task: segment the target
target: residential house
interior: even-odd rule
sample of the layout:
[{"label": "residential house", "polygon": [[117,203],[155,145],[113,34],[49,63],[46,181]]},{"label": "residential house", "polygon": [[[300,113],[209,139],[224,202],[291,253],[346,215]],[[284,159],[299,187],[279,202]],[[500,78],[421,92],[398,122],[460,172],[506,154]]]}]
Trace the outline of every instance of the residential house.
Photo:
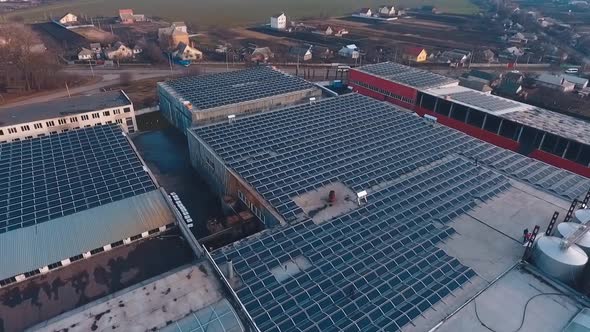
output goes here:
[{"label": "residential house", "polygon": [[382,16],[395,16],[396,14],[395,7],[393,6],[383,6],[379,8],[379,14]]},{"label": "residential house", "polygon": [[102,51],[102,47],[100,43],[90,43],[90,50],[96,53],[98,53]]},{"label": "residential house", "polygon": [[126,24],[133,24],[134,22],[134,14],[132,9],[120,9],[119,12],[119,18],[121,23]]},{"label": "residential house", "polygon": [[482,54],[484,60],[489,63],[494,62],[496,61],[496,57],[495,53],[491,50],[489,49],[487,49],[483,51]]},{"label": "residential house", "polygon": [[371,17],[373,14],[371,9],[369,8],[361,8],[359,12],[359,14],[360,16]]},{"label": "residential house", "polygon": [[202,60],[203,58],[203,53],[199,50],[186,44],[181,42],[178,46],[177,50],[175,50],[172,54],[173,57],[179,60],[186,61],[195,61]]},{"label": "residential house", "polygon": [[116,42],[113,47],[108,48],[105,52],[106,58],[110,60],[118,60],[127,59],[133,57],[133,50],[126,46],[121,42]]},{"label": "residential house", "polygon": [[304,46],[300,47],[291,47],[289,50],[289,56],[294,59],[298,61],[308,61],[312,59],[313,58],[313,54],[311,50],[313,46]]},{"label": "residential house", "polygon": [[422,62],[426,61],[428,56],[427,52],[424,48],[420,47],[407,47],[403,49],[403,52],[402,57],[406,60],[413,62]]},{"label": "residential house", "polygon": [[465,64],[471,56],[471,52],[457,49],[452,49],[454,50],[444,51],[439,57],[437,62],[444,63],[448,63],[453,66]]},{"label": "residential house", "polygon": [[509,43],[516,44],[526,44],[528,41],[525,37],[521,32],[516,32],[518,33],[513,34],[508,40]]},{"label": "residential house", "polygon": [[475,81],[481,82],[490,86],[494,86],[498,83],[501,76],[495,73],[492,73],[474,69],[473,69],[465,75],[466,80]]},{"label": "residential house", "polygon": [[143,49],[141,45],[135,45],[132,50],[134,56],[137,55],[141,54],[143,51]]},{"label": "residential house", "polygon": [[577,84],[568,81],[561,75],[555,75],[544,73],[543,72],[536,80],[538,86],[546,88],[563,92],[570,92],[574,90]]},{"label": "residential house", "polygon": [[524,75],[517,71],[512,71],[503,75],[502,79],[499,85],[496,87],[495,92],[496,94],[507,97],[516,97],[521,95],[524,93],[522,83],[524,79]]},{"label": "residential house", "polygon": [[119,12],[119,18],[122,24],[132,24],[136,22],[140,22],[147,21],[145,15],[141,14],[134,14],[133,9],[120,9]]},{"label": "residential house", "polygon": [[320,25],[317,30],[314,31],[314,33],[329,36],[331,35],[335,32],[334,31],[331,26],[327,25]]},{"label": "residential house", "polygon": [[285,14],[281,13],[271,16],[270,20],[270,24],[271,28],[279,30],[285,30],[287,26],[287,18]]},{"label": "residential house", "polygon": [[356,59],[360,57],[360,53],[358,48],[355,44],[351,44],[343,47],[339,50],[338,54],[343,57],[349,58]]},{"label": "residential house", "polygon": [[524,55],[525,53],[523,49],[513,46],[506,49],[505,49],[503,53],[509,57],[519,57]]},{"label": "residential house", "polygon": [[80,52],[78,54],[78,60],[90,60],[94,58],[95,56],[95,52],[91,50],[86,48],[82,48]]},{"label": "residential house", "polygon": [[71,13],[67,13],[58,20],[59,22],[60,23],[65,25],[73,23],[76,23],[78,20],[77,16]]},{"label": "residential house", "polygon": [[180,43],[189,44],[189,36],[187,27],[184,22],[173,22],[170,27],[158,29],[158,37],[159,43],[161,48],[165,50],[172,50],[177,48]]},{"label": "residential house", "polygon": [[274,58],[274,54],[270,49],[269,47],[256,47],[252,52],[250,56],[250,60],[254,62],[266,62],[273,58]]},{"label": "residential house", "polygon": [[338,37],[342,37],[344,35],[349,34],[349,31],[347,29],[343,28],[334,28],[334,36]]},{"label": "residential house", "polygon": [[314,46],[312,49],[313,58],[318,59],[326,60],[332,58],[334,55],[332,51],[329,48],[320,46]]},{"label": "residential house", "polygon": [[567,81],[574,84],[576,90],[582,90],[588,87],[588,83],[589,83],[588,79],[579,77],[577,76],[562,74],[561,76]]}]

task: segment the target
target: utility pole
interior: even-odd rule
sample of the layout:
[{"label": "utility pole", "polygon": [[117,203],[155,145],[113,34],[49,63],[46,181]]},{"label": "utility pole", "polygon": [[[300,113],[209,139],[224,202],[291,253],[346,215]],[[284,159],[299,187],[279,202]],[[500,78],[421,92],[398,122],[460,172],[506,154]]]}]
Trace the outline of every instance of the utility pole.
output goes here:
[{"label": "utility pole", "polygon": [[93,77],[95,76],[92,65],[92,60],[89,60],[90,69]]}]

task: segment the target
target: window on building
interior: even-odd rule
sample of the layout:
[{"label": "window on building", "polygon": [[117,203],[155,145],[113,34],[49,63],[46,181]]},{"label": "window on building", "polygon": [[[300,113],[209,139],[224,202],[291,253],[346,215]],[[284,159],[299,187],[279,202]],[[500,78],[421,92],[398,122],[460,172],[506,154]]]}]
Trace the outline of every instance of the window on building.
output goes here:
[{"label": "window on building", "polygon": [[581,165],[588,166],[590,163],[590,146],[584,145],[582,145],[581,151],[579,156],[578,159],[578,163],[583,164]]},{"label": "window on building", "polygon": [[120,110],[121,109],[115,109],[114,111],[113,109],[113,114],[117,115],[121,113]]},{"label": "window on building", "polygon": [[103,124],[100,122],[96,123],[95,126],[98,126]]},{"label": "window on building", "polygon": [[55,131],[51,131],[50,134],[53,134],[51,135],[56,134],[59,132]]},{"label": "window on building", "polygon": [[89,120],[89,116],[87,115],[82,115],[81,118],[83,120]]},{"label": "window on building", "polygon": [[70,122],[74,123],[72,122],[78,122],[78,118],[76,117],[72,117],[70,118]]},{"label": "window on building", "polygon": [[35,125],[34,123],[34,128],[37,129],[41,129],[43,128],[42,123],[36,123]]},{"label": "window on building", "polygon": [[121,124],[123,124],[123,120],[121,119],[116,119],[116,123]]},{"label": "window on building", "polygon": [[92,126],[91,125],[86,125],[83,127],[87,128]]},{"label": "window on building", "polygon": [[565,156],[565,158],[572,161],[576,161],[580,153],[582,145],[580,143],[572,141],[567,149]]},{"label": "window on building", "polygon": [[560,157],[563,155],[568,144],[568,140],[563,138],[558,138],[557,145],[556,143],[555,147],[552,153]]},{"label": "window on building", "polygon": [[520,129],[520,126],[513,122],[512,121],[504,120],[502,123],[500,130],[500,135],[507,138],[514,140],[518,139],[517,138],[518,133]]},{"label": "window on building", "polygon": [[59,119],[58,122],[60,125],[63,125],[67,123],[67,120],[65,119]]},{"label": "window on building", "polygon": [[0,128],[0,135],[4,135],[3,129],[2,131]]},{"label": "window on building", "polygon": [[435,112],[437,113],[448,117],[449,116],[452,103],[449,101],[443,99],[439,99]]},{"label": "window on building", "polygon": [[103,114],[105,116],[110,116],[110,111],[104,111]]},{"label": "window on building", "polygon": [[468,115],[467,119],[467,123],[475,127],[480,128],[482,127],[485,115],[485,113],[472,109],[470,109]]},{"label": "window on building", "polygon": [[457,104],[455,104],[450,117],[461,122],[465,122],[467,116],[468,108],[465,106]]},{"label": "window on building", "polygon": [[55,126],[55,125],[54,121],[47,121],[46,123],[47,127],[51,127]]},{"label": "window on building", "polygon": [[70,130],[68,129],[64,129],[63,128],[62,133],[68,132]]},{"label": "window on building", "polygon": [[17,129],[15,128],[8,128],[8,133],[12,134],[17,133]]},{"label": "window on building", "polygon": [[127,113],[131,112],[131,108],[129,107],[125,107],[124,110],[125,113]]},{"label": "window on building", "polygon": [[29,131],[30,129],[29,125],[25,125],[21,126],[21,131]]},{"label": "window on building", "polygon": [[133,125],[133,119],[131,118],[126,118],[126,124],[129,125]]},{"label": "window on building", "polygon": [[100,118],[100,117],[99,113],[93,113],[92,116],[93,120],[94,119]]}]

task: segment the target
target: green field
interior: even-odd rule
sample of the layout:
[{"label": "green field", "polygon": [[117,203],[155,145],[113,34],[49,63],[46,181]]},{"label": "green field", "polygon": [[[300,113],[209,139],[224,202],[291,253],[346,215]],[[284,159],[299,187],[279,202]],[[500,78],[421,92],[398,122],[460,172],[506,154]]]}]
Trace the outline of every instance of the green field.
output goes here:
[{"label": "green field", "polygon": [[[133,8],[135,12],[158,17],[171,21],[176,20],[183,20],[199,26],[233,26],[265,22],[271,14],[284,11],[291,19],[296,18],[345,15],[354,11],[361,7],[375,7],[388,3],[388,1],[366,0],[80,0],[74,1],[66,0],[62,3],[31,9],[5,15],[7,18],[18,15],[23,17],[30,22],[43,20],[49,17],[56,18],[69,11],[78,14],[93,16],[117,16],[119,8]],[[468,0],[403,0],[393,2],[406,8],[427,5],[433,5],[447,13],[464,14],[471,14],[477,12],[477,7]]]}]

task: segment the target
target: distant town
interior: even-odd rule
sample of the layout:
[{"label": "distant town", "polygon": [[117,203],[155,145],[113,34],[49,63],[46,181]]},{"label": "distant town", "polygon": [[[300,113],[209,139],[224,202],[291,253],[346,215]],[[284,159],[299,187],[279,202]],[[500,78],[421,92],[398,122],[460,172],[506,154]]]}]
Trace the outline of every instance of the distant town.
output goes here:
[{"label": "distant town", "polygon": [[342,15],[293,16],[283,9],[247,25],[196,26],[189,19],[165,20],[128,7],[97,17],[73,9],[35,21],[27,19],[26,11],[68,6],[63,1],[0,1],[0,273],[0,332],[27,331],[255,331],[398,331],[419,332],[526,331],[573,332],[590,331],[590,67],[590,4],[585,0],[545,2],[515,1],[473,2],[480,12],[460,15],[429,5],[411,8],[389,1]]}]

